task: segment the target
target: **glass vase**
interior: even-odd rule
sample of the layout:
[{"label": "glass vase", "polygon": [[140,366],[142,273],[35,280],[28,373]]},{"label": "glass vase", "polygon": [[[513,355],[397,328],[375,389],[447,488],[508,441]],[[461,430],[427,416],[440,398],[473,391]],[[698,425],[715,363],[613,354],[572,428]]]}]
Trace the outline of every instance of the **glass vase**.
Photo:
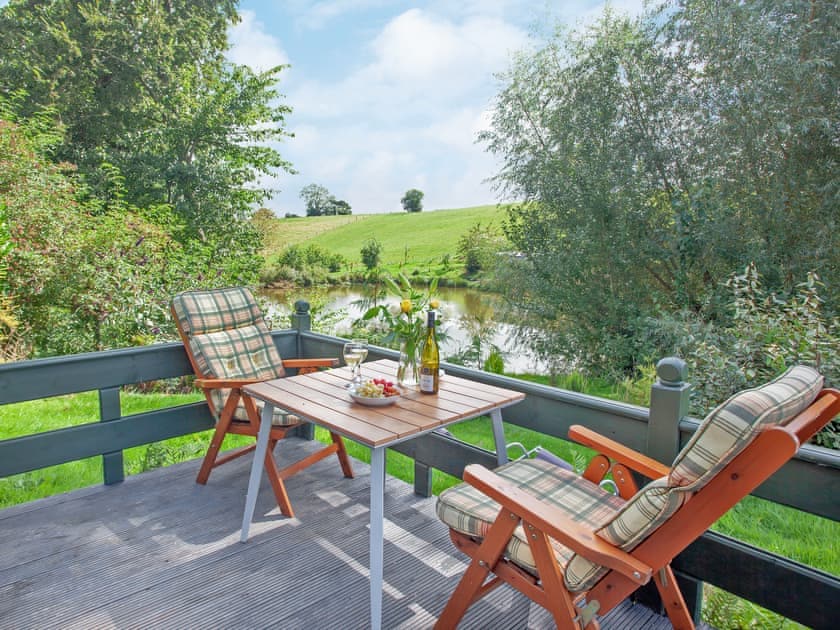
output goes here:
[{"label": "glass vase", "polygon": [[402,342],[400,346],[400,351],[399,362],[397,372],[397,380],[400,387],[408,389],[417,389],[419,386],[419,372],[420,362],[418,352],[416,347]]}]

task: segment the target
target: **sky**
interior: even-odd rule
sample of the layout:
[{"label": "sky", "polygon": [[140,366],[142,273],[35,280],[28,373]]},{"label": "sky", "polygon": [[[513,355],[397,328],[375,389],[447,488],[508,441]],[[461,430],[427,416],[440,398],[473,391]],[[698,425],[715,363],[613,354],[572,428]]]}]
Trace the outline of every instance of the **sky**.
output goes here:
[{"label": "sky", "polygon": [[[281,217],[287,213],[306,214],[299,190],[312,182],[326,187],[337,198],[349,202],[355,214],[402,211],[400,199],[411,187],[424,191],[423,210],[485,205],[501,201],[488,180],[499,171],[495,158],[476,142],[476,135],[490,123],[494,96],[503,89],[498,75],[509,67],[512,52],[535,46],[534,34],[544,33],[557,22],[576,28],[600,16],[606,3],[592,0],[431,0],[423,3],[389,0],[241,0],[241,22],[230,29],[231,60],[261,71],[281,63],[291,66],[282,72],[279,87],[292,111],[285,123],[294,136],[276,147],[298,174],[281,173],[262,183],[276,192],[265,205]],[[644,0],[613,0],[610,4],[615,11],[638,14]]]}]

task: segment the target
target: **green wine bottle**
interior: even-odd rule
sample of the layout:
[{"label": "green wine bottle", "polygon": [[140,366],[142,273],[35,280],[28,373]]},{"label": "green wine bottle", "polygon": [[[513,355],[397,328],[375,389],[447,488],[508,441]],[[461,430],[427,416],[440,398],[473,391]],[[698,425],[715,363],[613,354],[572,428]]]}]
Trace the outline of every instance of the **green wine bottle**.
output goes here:
[{"label": "green wine bottle", "polygon": [[435,326],[435,311],[429,309],[427,323],[427,333],[421,354],[420,375],[419,379],[420,391],[424,393],[433,394],[437,394],[439,387],[439,349],[436,337]]}]

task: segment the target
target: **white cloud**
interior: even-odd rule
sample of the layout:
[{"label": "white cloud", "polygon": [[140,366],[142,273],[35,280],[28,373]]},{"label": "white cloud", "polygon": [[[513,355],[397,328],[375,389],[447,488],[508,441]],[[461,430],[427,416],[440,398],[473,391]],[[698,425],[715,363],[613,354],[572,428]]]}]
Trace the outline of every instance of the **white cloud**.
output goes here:
[{"label": "white cloud", "polygon": [[[313,70],[288,76],[286,103],[294,108],[287,124],[297,136],[277,148],[292,163],[300,175],[280,175],[272,184],[283,191],[268,205],[281,214],[292,211],[303,214],[303,204],[297,195],[302,187],[312,182],[326,186],[336,197],[349,201],[355,213],[400,211],[399,199],[411,187],[425,191],[424,205],[428,210],[494,203],[498,197],[487,180],[499,171],[495,158],[475,142],[478,132],[489,127],[492,114],[489,107],[500,86],[493,75],[508,68],[510,53],[532,44],[526,32],[534,20],[549,25],[545,17],[549,10],[522,0],[485,0],[456,3],[433,0],[422,9],[410,9],[392,17],[366,40],[347,52],[346,72],[337,79],[326,80]],[[378,0],[327,0],[315,3],[297,2],[295,19],[310,28],[353,26],[348,18],[339,23],[342,15],[388,4]],[[585,1],[552,5],[571,26],[600,13],[604,4]],[[619,7],[637,11],[643,0],[620,0]],[[251,41],[256,41],[264,26],[252,20]],[[275,39],[273,49],[283,51]]]},{"label": "white cloud", "polygon": [[322,118],[342,118],[359,114],[375,117],[384,122],[427,117],[435,111],[461,107],[464,99],[475,98],[477,91],[487,97],[494,84],[493,74],[506,68],[509,52],[525,45],[528,37],[520,29],[494,18],[472,17],[461,23],[455,23],[416,9],[412,9],[390,20],[370,44],[371,61],[350,74],[343,80],[333,83],[307,81],[290,93],[290,103],[308,116]]},{"label": "white cloud", "polygon": [[247,65],[257,72],[265,71],[278,65],[289,64],[288,56],[277,39],[267,33],[264,24],[257,19],[253,11],[245,10],[240,13],[241,21],[229,29],[229,36],[231,48],[228,52],[228,59],[234,63],[241,65]]},{"label": "white cloud", "polygon": [[360,12],[369,9],[391,5],[391,0],[321,0],[299,10],[300,14],[296,22],[301,28],[316,30],[323,28],[326,24],[350,13]]},{"label": "white cloud", "polygon": [[287,190],[275,199],[281,213],[291,209],[301,213],[302,203],[295,197],[302,186],[312,182],[324,185],[336,196],[348,200],[356,212],[383,212],[400,210],[399,200],[407,189],[415,187],[426,192],[425,207],[456,207],[452,200],[469,205],[493,202],[493,193],[483,181],[493,174],[494,163],[475,142],[477,132],[488,125],[486,109],[497,86],[492,74],[506,68],[509,50],[522,47],[528,39],[523,31],[494,17],[472,16],[457,22],[413,8],[389,20],[367,46],[368,61],[336,83],[312,79],[289,86],[287,102],[295,109],[289,121],[297,137],[281,147],[285,157],[289,158],[302,175],[284,183]]}]

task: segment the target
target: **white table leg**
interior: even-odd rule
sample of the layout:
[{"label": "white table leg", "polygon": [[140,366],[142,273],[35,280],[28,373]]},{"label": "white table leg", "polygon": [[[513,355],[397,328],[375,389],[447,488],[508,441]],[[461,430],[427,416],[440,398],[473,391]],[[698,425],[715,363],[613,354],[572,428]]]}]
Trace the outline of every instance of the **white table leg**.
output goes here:
[{"label": "white table leg", "polygon": [[494,409],[490,414],[492,422],[492,427],[498,463],[500,465],[507,463],[508,459],[501,412],[501,409]]},{"label": "white table leg", "polygon": [[255,452],[251,468],[241,531],[240,542],[245,543],[248,538],[248,534],[254,511],[264,464],[273,415],[273,405],[265,402],[261,415],[260,427],[258,433]]},{"label": "white table leg", "polygon": [[382,605],[383,562],[384,554],[384,501],[385,479],[385,447],[372,448],[371,457],[370,521],[370,596],[371,626],[372,630],[381,630]]}]

